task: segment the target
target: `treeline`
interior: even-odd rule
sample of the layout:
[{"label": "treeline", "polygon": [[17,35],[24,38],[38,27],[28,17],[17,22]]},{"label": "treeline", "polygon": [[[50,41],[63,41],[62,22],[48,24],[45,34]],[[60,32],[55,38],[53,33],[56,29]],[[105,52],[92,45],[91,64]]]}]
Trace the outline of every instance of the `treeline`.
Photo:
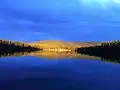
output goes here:
[{"label": "treeline", "polygon": [[29,51],[27,52],[32,51],[40,50],[38,48],[30,46],[31,45],[19,42],[12,41],[4,40],[0,40],[0,53],[9,53],[16,52]]},{"label": "treeline", "polygon": [[117,60],[119,63],[120,61],[120,40],[115,41],[102,43],[98,45],[85,47],[77,48],[77,50],[76,50],[78,53],[90,55],[95,56],[101,57],[103,59],[101,60],[106,60],[107,59],[112,61]]}]

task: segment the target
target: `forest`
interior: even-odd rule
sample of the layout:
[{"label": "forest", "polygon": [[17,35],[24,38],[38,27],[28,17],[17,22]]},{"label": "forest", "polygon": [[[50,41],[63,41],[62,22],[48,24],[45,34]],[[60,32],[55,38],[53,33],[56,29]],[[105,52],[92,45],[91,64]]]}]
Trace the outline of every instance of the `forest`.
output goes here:
[{"label": "forest", "polygon": [[98,45],[91,46],[78,48],[76,49],[77,53],[85,54],[93,56],[101,57],[102,60],[105,60],[115,62],[113,61],[118,62],[120,62],[120,40],[116,40],[116,41],[105,42]]},{"label": "forest", "polygon": [[38,48],[30,46],[29,44],[24,44],[26,43],[12,41],[4,40],[0,40],[0,54],[7,53],[21,52],[28,52],[40,50]]}]

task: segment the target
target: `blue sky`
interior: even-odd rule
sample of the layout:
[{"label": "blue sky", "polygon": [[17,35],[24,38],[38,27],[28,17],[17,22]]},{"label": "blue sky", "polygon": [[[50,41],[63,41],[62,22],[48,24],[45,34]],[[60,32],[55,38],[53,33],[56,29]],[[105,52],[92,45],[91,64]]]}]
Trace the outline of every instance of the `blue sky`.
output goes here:
[{"label": "blue sky", "polygon": [[56,40],[75,41],[103,41],[120,39],[120,0],[0,0],[0,39],[5,39],[25,41],[47,40]]}]

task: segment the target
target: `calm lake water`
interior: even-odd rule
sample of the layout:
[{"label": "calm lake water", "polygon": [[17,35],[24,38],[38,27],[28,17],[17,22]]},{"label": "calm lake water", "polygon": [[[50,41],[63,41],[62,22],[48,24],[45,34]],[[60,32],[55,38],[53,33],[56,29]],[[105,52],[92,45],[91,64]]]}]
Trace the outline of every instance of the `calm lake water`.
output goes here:
[{"label": "calm lake water", "polygon": [[120,90],[120,64],[115,64],[107,62],[104,62],[100,60],[94,59],[84,59],[76,58],[56,59],[47,59],[38,57],[26,56],[22,56],[20,57],[12,57],[0,58],[0,90]]}]

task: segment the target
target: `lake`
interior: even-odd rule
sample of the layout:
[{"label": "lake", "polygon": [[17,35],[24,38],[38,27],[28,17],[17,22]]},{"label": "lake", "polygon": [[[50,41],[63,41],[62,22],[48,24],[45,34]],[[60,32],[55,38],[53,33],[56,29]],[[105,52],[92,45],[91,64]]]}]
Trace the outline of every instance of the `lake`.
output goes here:
[{"label": "lake", "polygon": [[105,62],[98,59],[80,58],[57,58],[51,59],[53,58],[48,58],[29,56],[13,56],[9,57],[4,57],[0,58],[0,90],[120,90],[120,64],[116,64],[109,62]]}]

